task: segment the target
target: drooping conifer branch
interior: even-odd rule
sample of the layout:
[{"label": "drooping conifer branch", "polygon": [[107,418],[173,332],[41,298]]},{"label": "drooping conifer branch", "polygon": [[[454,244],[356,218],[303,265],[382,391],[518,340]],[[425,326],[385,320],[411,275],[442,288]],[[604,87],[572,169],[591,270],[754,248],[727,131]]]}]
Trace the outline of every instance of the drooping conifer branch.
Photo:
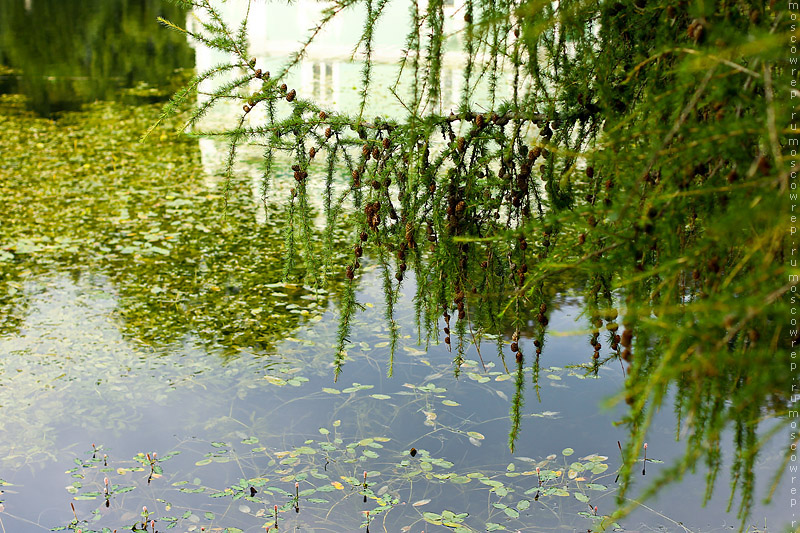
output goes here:
[{"label": "drooping conifer branch", "polygon": [[[753,462],[761,445],[757,429],[764,416],[786,417],[787,373],[775,371],[786,362],[787,339],[778,319],[787,307],[781,297],[797,284],[785,278],[786,239],[773,216],[786,206],[787,173],[781,166],[787,107],[775,93],[788,82],[786,70],[772,62],[785,31],[786,13],[781,6],[749,0],[732,4],[638,0],[632,2],[468,0],[459,13],[464,28],[446,36],[444,0],[430,0],[425,8],[412,1],[401,71],[409,75],[407,95],[399,77],[392,90],[407,114],[390,120],[367,117],[375,35],[388,0],[338,0],[328,7],[281,71],[271,78],[249,57],[243,23],[233,32],[208,0],[180,0],[201,15],[201,33],[189,33],[173,23],[168,26],[233,58],[199,75],[165,107],[164,117],[178,110],[203,82],[224,74],[233,76],[202,96],[188,123],[195,133],[230,140],[230,163],[240,142],[264,143],[264,186],[294,164],[285,237],[286,276],[296,274],[299,259],[321,286],[343,281],[335,375],[343,371],[363,261],[378,262],[393,350],[397,341],[393,310],[406,276],[416,276],[414,302],[419,338],[449,345],[458,374],[467,346],[486,337],[495,339],[504,369],[507,354],[532,354],[509,365],[516,378],[509,445],[513,449],[523,414],[524,372],[529,371],[538,397],[540,371],[549,354],[544,343],[563,277],[581,288],[581,305],[592,348],[584,367],[587,375],[596,375],[600,366],[615,363],[623,368],[630,435],[621,472],[620,507],[623,514],[635,464],[654,412],[674,389],[674,408],[688,437],[685,457],[655,478],[672,481],[697,465],[706,465],[709,497],[720,473],[719,445],[726,429],[733,428],[736,454],[730,483],[744,521],[753,500]],[[366,21],[353,46],[365,52],[359,109],[339,113],[285,85],[288,71],[300,63],[311,43],[340,13],[363,8]],[[443,110],[442,64],[455,36],[466,59],[458,109]],[[201,118],[219,103],[238,99],[244,104],[238,126],[201,132]],[[308,192],[317,181],[324,192],[322,243],[311,220],[317,215]],[[253,124],[245,120],[253,106],[267,106],[266,122]],[[260,85],[254,94],[243,94],[249,84]]]}]

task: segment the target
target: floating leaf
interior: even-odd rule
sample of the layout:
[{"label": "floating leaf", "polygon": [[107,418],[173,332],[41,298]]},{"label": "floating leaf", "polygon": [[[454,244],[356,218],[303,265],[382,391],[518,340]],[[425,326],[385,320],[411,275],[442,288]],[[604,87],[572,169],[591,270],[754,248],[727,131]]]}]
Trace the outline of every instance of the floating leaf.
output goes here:
[{"label": "floating leaf", "polygon": [[574,497],[578,500],[582,502],[587,503],[590,501],[590,498],[585,495],[581,493],[574,493]]},{"label": "floating leaf", "polygon": [[584,471],[585,470],[587,466],[591,467],[591,465],[585,465],[579,462],[574,462],[570,464],[570,469],[574,470],[574,471],[579,473]]},{"label": "floating leaf", "polygon": [[425,505],[431,502],[431,500],[429,499],[422,499],[424,500],[420,500],[413,503],[412,506],[417,507]]},{"label": "floating leaf", "polygon": [[609,458],[605,456],[594,454],[590,455],[582,458],[581,460],[596,462],[600,462],[605,461]]},{"label": "floating leaf", "polygon": [[310,447],[306,446],[302,446],[295,449],[295,453],[297,454],[304,455],[311,455],[316,454],[316,450]]},{"label": "floating leaf", "polygon": [[603,463],[597,463],[599,464],[594,464],[592,468],[591,467],[591,472],[594,474],[600,474],[604,472],[608,469],[608,465]]},{"label": "floating leaf", "polygon": [[573,454],[574,452],[574,450],[573,449],[568,447],[561,451],[564,456],[569,456]]},{"label": "floating leaf", "polygon": [[461,405],[457,402],[450,400],[443,400],[442,403],[443,404],[447,406],[458,406]]},{"label": "floating leaf", "polygon": [[406,346],[402,348],[407,352],[412,355],[425,355],[426,353],[425,351]]},{"label": "floating leaf", "polygon": [[354,382],[351,387],[346,388],[341,391],[344,393],[352,393],[361,390],[366,390],[374,388],[374,385],[363,385],[359,383]]}]

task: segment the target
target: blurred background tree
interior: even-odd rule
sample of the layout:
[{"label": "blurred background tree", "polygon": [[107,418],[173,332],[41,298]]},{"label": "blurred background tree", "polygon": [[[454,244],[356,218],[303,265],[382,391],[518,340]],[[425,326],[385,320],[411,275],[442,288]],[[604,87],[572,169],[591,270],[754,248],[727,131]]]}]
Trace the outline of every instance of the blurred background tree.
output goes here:
[{"label": "blurred background tree", "polygon": [[[49,116],[59,111],[79,109],[85,101],[116,99],[119,88],[131,88],[140,85],[151,90],[138,95],[140,100],[162,101],[165,91],[171,93],[177,90],[175,70],[193,65],[193,51],[180,36],[155,30],[151,22],[158,17],[179,18],[186,12],[179,6],[167,4],[159,0],[65,0],[56,2],[0,0],[0,64],[11,68],[11,74],[0,78],[2,92],[22,91],[29,96],[31,108],[41,115]],[[28,31],[13,31],[22,27]]]}]

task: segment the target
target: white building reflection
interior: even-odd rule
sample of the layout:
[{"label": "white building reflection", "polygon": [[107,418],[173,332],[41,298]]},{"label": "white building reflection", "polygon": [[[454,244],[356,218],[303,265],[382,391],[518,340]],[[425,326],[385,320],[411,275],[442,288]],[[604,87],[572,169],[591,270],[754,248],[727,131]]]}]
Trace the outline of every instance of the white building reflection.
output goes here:
[{"label": "white building reflection", "polygon": [[[313,97],[342,111],[358,108],[364,55],[362,47],[356,48],[363,30],[365,17],[362,6],[358,5],[336,15],[313,39],[297,68],[291,72],[287,83],[305,97]],[[325,1],[303,0],[290,4],[242,0],[228,0],[215,6],[231,27],[236,29],[249,10],[247,29],[250,45],[249,55],[258,59],[260,67],[274,72],[281,69],[290,55],[296,52],[318,24],[325,10],[334,4]],[[389,2],[374,31],[372,58],[374,68],[372,108],[386,115],[395,116],[405,110],[400,102],[386,102],[380,89],[394,86],[400,61],[403,57],[410,20],[411,2]],[[460,44],[463,21],[463,0],[450,0],[445,6],[445,32],[449,37],[443,59],[442,87],[443,107],[453,107],[460,100],[461,76],[464,57]],[[233,59],[192,41],[196,51],[196,64],[198,72]],[[200,33],[203,13],[196,9],[187,17],[187,30]],[[422,12],[426,9],[424,2],[419,7]],[[213,88],[207,83],[203,90]],[[402,100],[407,95],[398,95]]]},{"label": "white building reflection", "polygon": [[[315,37],[298,65],[289,72],[286,82],[300,97],[312,99],[338,112],[357,112],[360,105],[364,54],[362,47],[356,48],[363,31],[365,17],[363,4],[337,14]],[[298,50],[317,25],[325,9],[335,5],[327,1],[300,0],[291,4],[251,0],[229,0],[225,2],[215,2],[215,6],[231,28],[237,28],[250,8],[247,27],[250,44],[249,57],[255,57],[259,68],[275,73],[283,70],[289,57]],[[405,106],[411,102],[411,71],[408,65],[398,84],[399,68],[411,23],[411,2],[389,2],[375,29],[372,56],[372,75],[366,117],[402,118],[409,113]],[[446,113],[457,108],[462,96],[464,55],[462,51],[460,30],[464,27],[464,0],[445,0],[445,34],[449,36],[444,48],[441,77],[441,112]],[[241,116],[242,101],[232,100],[217,103],[204,119],[200,129],[217,129],[235,125]],[[200,144],[203,162],[211,187],[217,180],[227,155],[225,143],[204,139]],[[192,41],[196,56],[196,69],[200,73],[218,64],[237,60]],[[200,88],[199,103],[205,102],[213,88],[242,73],[234,73],[228,78],[221,77],[205,81]],[[189,31],[201,33],[201,21],[205,14],[197,10],[188,14],[186,26]],[[246,123],[257,125],[266,122],[265,106],[258,106],[246,116]],[[248,173],[256,180],[260,179],[259,165],[241,165],[237,174]],[[254,91],[260,88],[261,80],[254,80],[249,90]],[[498,84],[506,90],[510,88],[510,78]],[[424,0],[419,5],[420,13],[424,13],[428,6]]]}]

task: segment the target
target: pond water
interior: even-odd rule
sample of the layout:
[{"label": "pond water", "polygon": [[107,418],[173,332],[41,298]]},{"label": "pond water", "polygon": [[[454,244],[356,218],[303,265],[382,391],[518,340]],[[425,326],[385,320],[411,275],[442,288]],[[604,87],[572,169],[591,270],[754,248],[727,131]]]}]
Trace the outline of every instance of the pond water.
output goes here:
[{"label": "pond water", "polygon": [[[160,97],[155,88],[174,81],[174,70],[191,65],[192,51],[178,35],[156,31],[153,22],[156,17],[175,18],[182,14],[175,5],[159,0],[65,0],[60,2],[37,0],[3,0],[0,4],[0,62],[5,68],[0,71],[0,92],[23,90],[27,94],[30,106],[40,114],[49,115],[64,110],[77,109],[83,102],[98,99],[133,102],[154,101]],[[123,94],[120,88],[128,88]]]},{"label": "pond water", "polygon": [[[364,305],[354,325],[343,375],[334,383],[332,365],[337,333],[337,285],[328,294],[303,284],[301,272],[291,272],[294,283],[283,283],[281,219],[285,211],[278,201],[261,206],[249,176],[258,174],[244,163],[226,195],[217,175],[220,147],[173,135],[177,120],[141,145],[137,138],[158,117],[159,107],[146,101],[164,99],[171,85],[150,77],[209,60],[156,25],[155,15],[185,16],[157,2],[107,2],[116,8],[70,19],[82,26],[61,29],[74,38],[85,59],[115,48],[137,56],[136,41],[160,51],[117,83],[114,69],[89,72],[55,47],[47,57],[57,68],[43,81],[22,58],[55,43],[50,33],[33,22],[49,20],[70,3],[0,0],[2,57],[10,69],[0,102],[0,318],[0,527],[7,532],[44,531],[55,528],[88,531],[137,530],[152,519],[158,531],[260,531],[278,521],[279,529],[298,531],[511,531],[590,530],[614,509],[616,476],[627,431],[614,425],[624,410],[605,406],[622,388],[625,372],[615,359],[594,369],[576,286],[559,288],[536,387],[528,370],[522,429],[514,455],[508,451],[509,411],[515,385],[491,339],[467,349],[459,375],[454,376],[453,354],[445,343],[418,344],[411,276],[396,311],[401,337],[392,364],[378,267],[366,256],[357,298]],[[625,531],[717,531],[738,526],[735,510],[727,511],[727,480],[723,474],[711,501],[703,508],[704,471],[664,489],[618,525]],[[633,497],[684,451],[673,412],[665,405],[655,419]],[[748,523],[757,531],[780,530],[793,516],[780,495],[772,505],[758,502]],[[354,67],[334,55],[298,68],[322,84],[330,72],[330,94],[341,95],[333,76]],[[56,105],[52,87],[76,75],[96,77],[103,91],[74,92],[73,104]],[[756,494],[763,495],[782,458],[775,442],[765,448],[758,465]],[[118,24],[137,33],[98,31]]]}]

